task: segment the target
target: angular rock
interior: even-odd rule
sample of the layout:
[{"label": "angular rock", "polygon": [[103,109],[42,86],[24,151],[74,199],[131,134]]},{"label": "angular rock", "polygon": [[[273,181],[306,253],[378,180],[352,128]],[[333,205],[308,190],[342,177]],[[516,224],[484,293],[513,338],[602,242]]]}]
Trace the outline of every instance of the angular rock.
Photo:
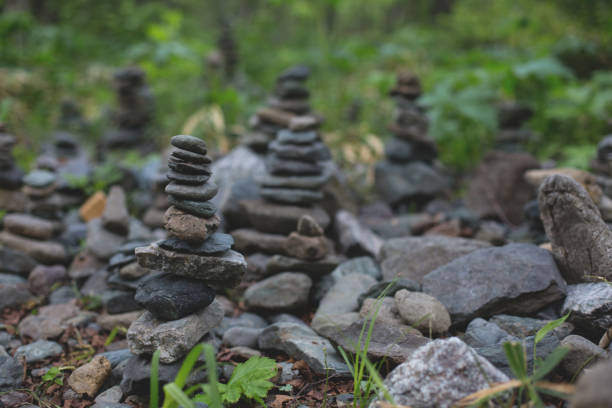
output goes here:
[{"label": "angular rock", "polygon": [[193,254],[186,254],[168,251],[159,247],[154,243],[146,247],[137,248],[135,251],[139,264],[144,267],[162,272],[172,273],[182,276],[203,280],[213,288],[226,289],[238,285],[246,272],[247,266],[243,256],[233,250],[229,250],[221,256],[205,256]]},{"label": "angular rock", "polygon": [[592,331],[602,331],[612,327],[612,286],[607,283],[602,282],[600,283],[585,283],[573,285],[568,285],[566,298],[562,308],[562,314],[570,313],[569,321],[582,328]]},{"label": "angular rock", "polygon": [[396,403],[409,406],[449,408],[466,396],[482,389],[489,388],[490,383],[508,381],[508,377],[494,367],[490,362],[479,356],[468,346],[456,337],[442,340],[435,340],[417,349],[408,360],[397,367],[386,377],[384,383]]},{"label": "angular rock", "polygon": [[[408,359],[416,349],[431,341],[416,331],[407,331],[401,327],[388,325],[382,322],[374,321],[372,329],[372,333],[367,350],[367,354],[370,359],[388,358],[395,363],[401,364]],[[364,333],[368,332],[372,323],[370,320],[359,319],[342,330],[331,332],[327,337],[347,351],[354,353],[358,352],[364,349],[366,340]]]},{"label": "angular rock", "polygon": [[298,222],[297,229],[298,234],[310,237],[315,237],[324,235],[324,231],[317,223],[315,219],[308,215],[305,215],[300,218]]},{"label": "angular rock", "polygon": [[612,279],[612,231],[602,219],[599,211],[583,187],[571,178],[560,175],[553,175],[546,179],[541,185],[538,196],[541,217],[547,234],[551,242],[553,253],[565,278],[571,283],[576,283],[598,277]]},{"label": "angular rock", "polygon": [[383,240],[368,228],[362,224],[354,215],[344,210],[342,210],[336,213],[334,227],[339,240],[342,252],[350,256],[361,255],[366,255],[377,256],[383,244]]},{"label": "angular rock", "polygon": [[526,153],[509,153],[498,151],[491,151],[484,156],[468,189],[466,200],[467,207],[478,214],[481,218],[494,217],[508,220],[514,224],[519,224],[523,219],[523,206],[534,197],[533,188],[525,181],[523,175],[527,170],[540,168],[540,164],[534,157]]},{"label": "angular rock", "polygon": [[451,325],[451,319],[449,314],[445,307],[435,298],[424,293],[412,292],[403,289],[396,292],[394,296],[399,313],[402,318],[406,323],[420,331],[427,334],[431,332],[435,334],[441,334],[447,332]]},{"label": "angular rock", "polygon": [[263,280],[249,287],[244,294],[244,298],[248,307],[267,310],[290,310],[299,309],[307,304],[312,281],[309,276],[301,273],[285,272]]},{"label": "angular rock", "polygon": [[348,368],[340,356],[329,341],[319,336],[308,327],[302,324],[290,323],[276,323],[269,326],[263,331],[258,340],[258,344],[259,348],[265,350],[272,349],[282,351],[297,360],[304,360],[307,364],[316,374],[323,375],[338,375],[343,376],[350,375]]},{"label": "angular rock", "polygon": [[160,349],[160,362],[165,363],[172,363],[183,357],[207,333],[220,323],[223,317],[223,310],[219,302],[214,302],[199,313],[189,315],[178,320],[166,322],[158,320],[149,312],[143,313],[130,327],[127,334],[128,342],[131,353],[138,355],[151,355],[155,350]]},{"label": "angular rock", "polygon": [[110,259],[119,249],[124,244],[126,237],[122,235],[116,234],[104,228],[100,217],[87,222],[87,248],[98,258],[102,260]]},{"label": "angular rock", "polygon": [[105,229],[120,235],[127,235],[129,231],[130,218],[127,206],[125,193],[121,187],[117,186],[113,186],[110,191],[106,201],[106,205],[102,217],[102,224]]},{"label": "angular rock", "polygon": [[462,238],[456,238],[440,236],[428,236],[426,237],[409,237],[392,239],[385,242],[381,248],[379,256],[383,277],[388,280],[392,280],[398,277],[411,279],[422,284],[423,277],[435,269],[478,249],[490,247],[489,243]]},{"label": "angular rock", "polygon": [[74,370],[68,379],[67,384],[76,392],[80,394],[86,394],[90,397],[94,397],[98,392],[111,372],[111,363],[103,356],[97,355],[90,362]]},{"label": "angular rock", "polygon": [[450,187],[450,181],[437,170],[423,162],[417,161],[406,164],[398,164],[387,161],[382,161],[377,164],[375,174],[376,186],[379,193],[385,202],[395,206],[407,201],[415,200],[419,201],[425,198],[429,198],[441,193]]},{"label": "angular rock", "polygon": [[[552,321],[519,316],[504,315],[503,314],[494,316],[489,320],[510,334],[519,338],[524,338],[530,336],[535,336],[538,331],[547,324]],[[560,340],[569,335],[574,330],[574,326],[570,322],[565,322],[551,331]]]},{"label": "angular rock", "polygon": [[477,349],[490,346],[497,346],[509,341],[515,341],[520,340],[516,337],[511,335],[496,324],[490,321],[487,321],[481,318],[476,318],[469,323],[462,339],[465,343],[474,348]]},{"label": "angular rock", "polygon": [[151,277],[140,283],[136,292],[135,299],[141,306],[149,311],[159,320],[176,320],[198,311],[206,307],[212,303],[216,293],[201,280],[180,277],[172,274],[160,274]]},{"label": "angular rock", "polygon": [[12,357],[7,355],[0,355],[0,391],[10,391],[20,387],[23,382],[24,368],[20,362]]},{"label": "angular rock", "polygon": [[566,284],[559,272],[550,252],[531,244],[512,244],[501,247],[480,249],[453,261],[427,274],[423,279],[423,291],[433,296],[445,305],[451,315],[453,324],[466,323],[475,317],[504,313],[528,314],[564,297],[566,290]]}]

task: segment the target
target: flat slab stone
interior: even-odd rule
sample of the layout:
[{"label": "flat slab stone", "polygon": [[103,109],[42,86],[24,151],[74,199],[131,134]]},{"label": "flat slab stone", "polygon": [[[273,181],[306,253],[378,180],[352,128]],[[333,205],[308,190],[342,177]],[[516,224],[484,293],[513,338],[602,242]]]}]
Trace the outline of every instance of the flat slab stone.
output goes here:
[{"label": "flat slab stone", "polygon": [[331,176],[331,168],[328,166],[324,166],[323,173],[319,175],[303,176],[276,176],[268,173],[260,174],[255,177],[256,181],[263,187],[286,188],[293,188],[315,190],[324,186]]},{"label": "flat slab stone", "polygon": [[290,188],[269,188],[265,187],[260,190],[261,196],[265,199],[273,202],[300,205],[307,205],[315,203],[323,199],[323,192],[314,190]]},{"label": "flat slab stone", "polygon": [[156,242],[148,246],[137,248],[135,252],[139,264],[143,267],[159,271],[202,280],[215,289],[226,289],[238,285],[246,272],[247,266],[244,256],[230,249],[221,256],[206,256],[180,253],[166,250],[160,247]]},{"label": "flat slab stone", "polygon": [[218,193],[218,188],[216,184],[211,181],[209,181],[202,185],[184,185],[171,181],[165,188],[166,193],[173,196],[178,199],[183,199],[197,201],[206,201],[211,199]]},{"label": "flat slab stone", "polygon": [[223,318],[224,312],[220,302],[216,301],[198,313],[189,315],[180,319],[166,322],[158,320],[148,311],[144,313],[135,321],[131,325],[127,333],[128,344],[131,352],[137,355],[152,355],[155,350],[160,350],[160,362],[165,363],[172,363],[185,356],[198,342],[203,336],[219,324]]},{"label": "flat slab stone", "polygon": [[302,272],[312,276],[319,276],[331,272],[341,263],[346,260],[345,258],[334,254],[329,254],[325,257],[316,261],[306,261],[286,256],[276,255],[271,258],[266,265],[266,272],[269,274],[279,273],[285,271],[293,271]]},{"label": "flat slab stone", "polygon": [[67,254],[64,246],[55,242],[45,241],[40,241],[28,238],[25,238],[3,230],[0,234],[0,242],[10,248],[16,250],[23,252],[40,262],[44,264],[64,264],[67,260]]},{"label": "flat slab stone", "polygon": [[287,144],[306,145],[311,144],[316,142],[320,139],[317,131],[309,131],[295,132],[284,129],[278,133],[276,140],[278,144]]},{"label": "flat slab stone", "polygon": [[42,240],[50,239],[60,229],[58,224],[45,219],[27,214],[7,214],[3,219],[4,225],[6,229],[15,234]]},{"label": "flat slab stone", "polygon": [[176,135],[171,138],[170,142],[172,146],[192,152],[207,155],[207,146],[204,140],[198,138],[190,135]]},{"label": "flat slab stone", "polygon": [[305,207],[278,204],[267,202],[260,200],[244,200],[240,202],[240,206],[247,215],[252,226],[259,231],[269,233],[287,235],[296,230],[299,219],[304,215],[309,215],[325,230],[330,223],[330,216],[319,206]]},{"label": "flat slab stone", "polygon": [[217,209],[215,205],[210,201],[199,201],[185,200],[178,198],[176,198],[169,194],[168,199],[168,203],[174,206],[179,209],[199,217],[207,218],[211,217],[216,214]]},{"label": "flat slab stone", "polygon": [[563,298],[568,289],[550,252],[531,244],[510,244],[503,247],[479,249],[434,270],[423,278],[423,292],[430,294],[444,304],[451,315],[453,325],[466,323],[476,317],[484,317],[504,313],[529,314]]},{"label": "flat slab stone", "polygon": [[211,176],[206,174],[187,174],[178,172],[173,170],[169,170],[166,174],[167,179],[171,181],[175,181],[181,184],[196,185],[200,185],[204,183],[209,180]]},{"label": "flat slab stone", "polygon": [[205,255],[213,255],[223,253],[230,249],[234,243],[234,239],[232,235],[216,232],[200,243],[194,243],[182,240],[176,237],[171,237],[157,243],[160,247],[167,250],[190,254]]}]

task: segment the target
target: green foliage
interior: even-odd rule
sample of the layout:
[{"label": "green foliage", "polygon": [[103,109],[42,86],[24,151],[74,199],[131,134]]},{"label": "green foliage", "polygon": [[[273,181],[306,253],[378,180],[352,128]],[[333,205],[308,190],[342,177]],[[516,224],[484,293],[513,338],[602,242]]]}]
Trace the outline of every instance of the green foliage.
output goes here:
[{"label": "green foliage", "polygon": [[[217,381],[217,366],[212,346],[205,344],[200,344],[195,346],[185,358],[174,381],[164,386],[164,399],[163,408],[195,408],[195,402],[203,402],[214,408],[221,408],[227,404],[236,403],[244,398],[255,401],[265,406],[263,400],[274,384],[268,380],[275,376],[277,370],[275,361],[266,357],[255,356],[235,367],[229,382],[224,384]],[[195,367],[201,353],[204,353],[209,382],[205,384],[197,384],[185,389],[189,377],[195,372],[200,371],[204,367]],[[151,377],[151,385],[150,408],[158,407],[157,397],[158,389],[159,352],[157,350],[153,357]]]},{"label": "green foliage", "polygon": [[42,381],[45,383],[61,385],[63,385],[63,380],[64,376],[60,368],[61,367],[53,366],[42,376]]}]

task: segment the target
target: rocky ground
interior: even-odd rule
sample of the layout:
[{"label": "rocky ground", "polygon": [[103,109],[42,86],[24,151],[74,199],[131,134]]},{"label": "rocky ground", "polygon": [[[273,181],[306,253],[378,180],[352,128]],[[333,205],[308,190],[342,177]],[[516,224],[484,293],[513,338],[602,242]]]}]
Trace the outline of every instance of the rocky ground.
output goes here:
[{"label": "rocky ground", "polygon": [[[72,138],[62,135],[41,155],[34,170],[25,175],[16,168],[10,153],[15,140],[5,132],[0,135],[0,201],[4,210],[0,242],[0,407],[40,406],[85,407],[147,406],[152,352],[160,350],[160,383],[172,382],[186,353],[201,340],[215,347],[220,381],[228,381],[235,365],[259,354],[275,359],[279,371],[265,402],[271,407],[354,406],[354,378],[339,349],[364,354],[377,363],[386,388],[398,406],[450,407],[470,394],[515,377],[502,346],[509,341],[523,343],[529,371],[561,345],[570,351],[546,379],[569,387],[577,381],[573,407],[609,406],[610,389],[596,384],[609,381],[612,369],[609,358],[612,321],[612,219],[609,138],[603,141],[593,167],[597,173],[543,166],[528,154],[500,150],[489,153],[468,181],[464,198],[452,198],[459,181],[435,161],[435,145],[414,135],[423,131],[413,100],[421,91],[414,76],[401,76],[392,94],[400,102],[393,146],[375,171],[380,199],[364,202],[351,189],[342,170],[335,166],[317,131],[320,121],[307,110],[307,94],[301,88],[308,73],[299,68],[281,74],[276,92],[282,96],[261,112],[248,142],[211,163],[204,142],[183,136],[172,139],[172,147],[163,160],[121,169],[123,177],[105,193],[87,194],[69,182],[68,174],[89,174],[94,164]],[[568,319],[534,343],[537,331],[565,314]],[[137,71],[117,77],[127,88],[143,85]],[[144,107],[128,140],[137,140],[136,129],[149,118]],[[522,122],[509,115],[503,141]],[[371,406],[384,406],[383,395],[373,393]],[[207,382],[204,371],[190,377],[190,383]],[[267,160],[260,150],[273,133]],[[372,332],[366,348],[362,335],[364,327]],[[254,406],[246,399],[237,406]],[[111,141],[122,140],[115,131]]]}]

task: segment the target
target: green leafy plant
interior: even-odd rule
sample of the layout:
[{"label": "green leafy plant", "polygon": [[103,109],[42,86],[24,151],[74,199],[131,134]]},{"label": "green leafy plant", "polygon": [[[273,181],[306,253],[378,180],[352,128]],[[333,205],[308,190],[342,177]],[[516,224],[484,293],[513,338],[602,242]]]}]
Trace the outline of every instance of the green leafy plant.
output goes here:
[{"label": "green leafy plant", "polygon": [[[214,408],[221,408],[226,404],[233,404],[244,398],[255,401],[265,406],[263,399],[274,386],[269,380],[275,376],[277,370],[275,361],[266,357],[255,356],[235,367],[231,377],[227,384],[219,383],[217,377],[217,366],[212,346],[205,344],[199,344],[193,348],[185,358],[174,381],[164,386],[164,399],[163,408],[194,408],[196,402],[203,402]],[[158,408],[158,381],[159,353],[157,352],[153,355],[150,394],[150,408]],[[208,383],[194,385],[185,389],[188,378],[194,373],[200,371],[205,367],[196,367],[196,363],[203,352],[204,354],[208,376]]]},{"label": "green leafy plant", "polygon": [[[573,386],[566,384],[558,384],[544,381],[545,377],[561,362],[569,350],[559,346],[540,362],[536,357],[536,345],[543,340],[546,335],[565,322],[569,314],[550,322],[538,330],[534,338],[533,363],[533,372],[529,375],[525,346],[519,342],[505,342],[503,347],[509,366],[516,379],[504,383],[494,384],[489,388],[472,394],[460,401],[459,406],[486,407],[492,399],[503,396],[502,400],[508,401],[507,407],[512,407],[516,403],[523,405],[525,397],[535,407],[545,407],[541,395],[544,394],[563,399],[567,399],[573,392]],[[511,395],[507,394],[512,391]]]},{"label": "green leafy plant", "polygon": [[49,369],[42,377],[42,381],[45,383],[51,383],[59,385],[63,385],[63,382],[64,376],[62,372],[62,368],[60,367],[54,366]]}]

